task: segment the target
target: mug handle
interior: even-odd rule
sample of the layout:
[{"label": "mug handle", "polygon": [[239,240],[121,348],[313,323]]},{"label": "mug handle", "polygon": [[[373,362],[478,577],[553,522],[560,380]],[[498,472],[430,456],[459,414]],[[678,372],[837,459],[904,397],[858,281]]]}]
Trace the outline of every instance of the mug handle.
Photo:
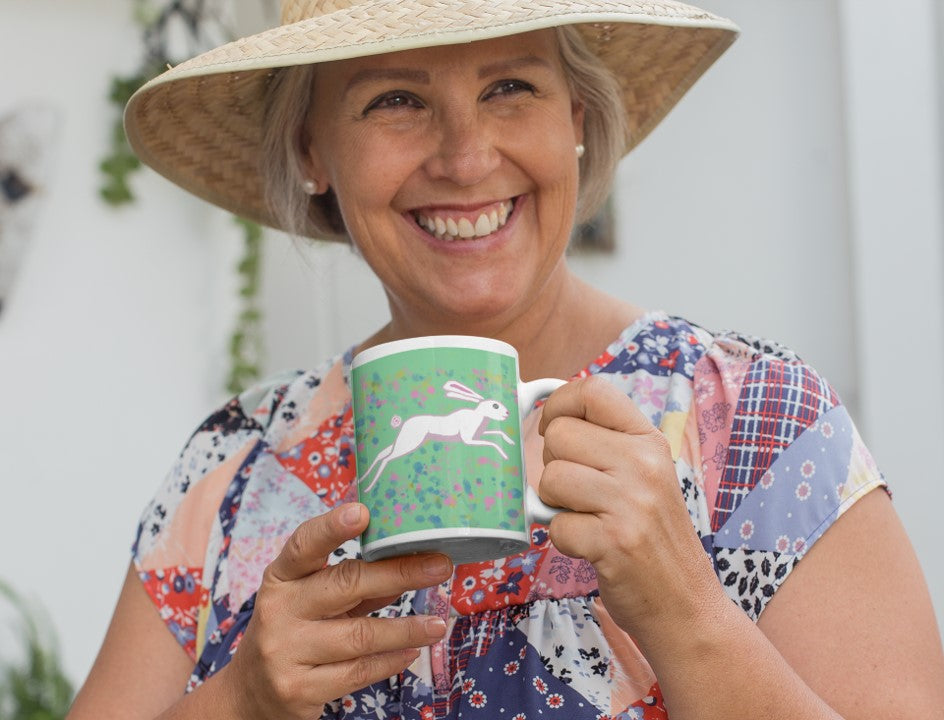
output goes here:
[{"label": "mug handle", "polygon": [[[533,411],[535,402],[548,396],[568,381],[555,378],[543,378],[519,385],[519,407],[522,420]],[[525,509],[529,522],[536,522],[543,525],[548,525],[553,517],[564,509],[549,506],[540,499],[537,493],[527,482],[527,478],[525,476]]]},{"label": "mug handle", "polygon": [[519,383],[518,394],[518,400],[521,419],[526,417],[533,411],[535,402],[540,399],[544,399],[560,387],[566,384],[567,381],[555,378],[544,378],[524,383]]}]

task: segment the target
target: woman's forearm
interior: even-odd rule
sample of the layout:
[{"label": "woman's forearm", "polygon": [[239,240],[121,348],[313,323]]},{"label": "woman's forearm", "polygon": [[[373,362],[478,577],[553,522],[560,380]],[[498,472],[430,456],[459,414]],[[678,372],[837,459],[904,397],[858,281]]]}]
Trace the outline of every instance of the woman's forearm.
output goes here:
[{"label": "woman's forearm", "polygon": [[836,720],[841,717],[801,679],[756,625],[724,596],[707,602],[702,616],[649,642],[639,642],[658,679],[671,720],[714,720],[718,718],[763,718],[767,720],[821,720]]},{"label": "woman's forearm", "polygon": [[245,704],[241,700],[241,690],[231,682],[230,666],[226,666],[193,691],[182,697],[153,720],[251,720],[244,716]]}]

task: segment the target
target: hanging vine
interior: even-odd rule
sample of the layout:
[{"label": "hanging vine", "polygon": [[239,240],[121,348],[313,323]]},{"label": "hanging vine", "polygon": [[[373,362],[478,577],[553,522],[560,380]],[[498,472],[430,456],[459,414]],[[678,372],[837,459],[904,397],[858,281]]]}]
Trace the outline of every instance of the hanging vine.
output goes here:
[{"label": "hanging vine", "polygon": [[240,280],[239,294],[242,306],[237,318],[235,327],[231,335],[229,348],[230,364],[226,387],[231,393],[238,393],[260,377],[263,346],[261,329],[262,315],[258,300],[262,251],[262,231],[259,225],[237,217],[236,222],[244,229],[244,253],[237,267]]},{"label": "hanging vine", "polygon": [[[115,112],[107,154],[98,165],[102,176],[99,194],[107,204],[116,207],[133,203],[136,198],[129,180],[142,165],[129,146],[122,122],[123,109],[135,91],[166,68],[233,37],[225,21],[222,0],[134,0],[134,19],[141,28],[144,53],[138,69],[130,75],[112,77],[108,98]],[[225,389],[236,394],[260,377],[263,352],[262,314],[259,302],[262,253],[262,228],[256,224],[241,218],[235,218],[243,237],[243,254],[236,268],[239,279],[239,308],[228,346],[229,362]]]}]

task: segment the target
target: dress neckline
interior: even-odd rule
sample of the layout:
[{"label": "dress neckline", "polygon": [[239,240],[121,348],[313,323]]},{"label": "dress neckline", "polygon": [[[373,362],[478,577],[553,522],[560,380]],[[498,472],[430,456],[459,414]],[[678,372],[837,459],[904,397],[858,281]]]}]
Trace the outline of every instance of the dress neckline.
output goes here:
[{"label": "dress neckline", "polygon": [[[617,337],[611,342],[578,372],[569,379],[575,379],[596,373],[614,357],[622,351],[647,328],[657,322],[669,319],[668,314],[663,310],[651,310],[643,313],[629,325],[621,331]],[[341,358],[342,377],[346,387],[350,389],[350,379],[351,367],[356,349],[358,345],[354,344],[345,351]]]}]

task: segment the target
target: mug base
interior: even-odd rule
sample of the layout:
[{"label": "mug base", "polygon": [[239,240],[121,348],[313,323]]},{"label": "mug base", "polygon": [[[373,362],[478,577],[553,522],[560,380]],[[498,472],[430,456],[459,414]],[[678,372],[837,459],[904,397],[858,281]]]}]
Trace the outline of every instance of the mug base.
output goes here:
[{"label": "mug base", "polygon": [[362,556],[364,560],[373,561],[389,557],[408,555],[429,552],[436,552],[448,555],[455,565],[496,559],[525,551],[530,547],[528,535],[522,532],[473,528],[438,528],[440,529],[407,532],[362,545]]}]

